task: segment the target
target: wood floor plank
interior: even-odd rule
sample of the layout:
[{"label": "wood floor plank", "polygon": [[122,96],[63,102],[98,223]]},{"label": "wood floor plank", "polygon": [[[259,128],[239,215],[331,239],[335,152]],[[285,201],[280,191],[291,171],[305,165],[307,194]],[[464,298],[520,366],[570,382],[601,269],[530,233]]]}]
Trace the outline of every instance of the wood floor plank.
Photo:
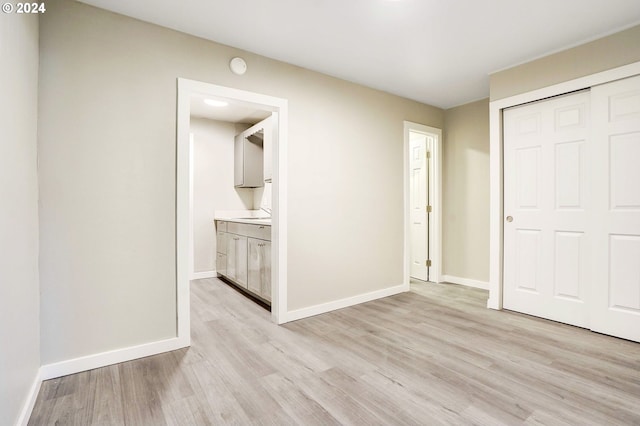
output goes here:
[{"label": "wood floor plank", "polygon": [[120,394],[123,401],[123,413],[124,423],[128,425],[152,425],[163,426],[167,424],[163,414],[161,401],[159,394],[163,390],[152,387],[152,376],[157,373],[152,356],[138,360],[119,364],[120,382]]},{"label": "wood floor plank", "polygon": [[90,372],[96,374],[96,395],[91,397],[95,399],[93,410],[89,424],[102,425],[124,425],[123,401],[118,392],[121,387],[119,371],[118,366],[110,366],[110,367],[93,370]]},{"label": "wood floor plank", "polygon": [[272,374],[260,380],[264,384],[263,389],[270,392],[282,408],[287,414],[293,424],[318,425],[327,425],[340,424],[325,408],[305,392],[292,380],[280,374]]},{"label": "wood floor plank", "polygon": [[640,425],[640,344],[597,334],[578,328],[512,312],[486,310],[487,291],[450,284],[412,283],[413,291],[278,326],[270,322],[270,313],[217,279],[192,281],[192,347],[43,382],[29,425],[306,425],[452,425]]}]

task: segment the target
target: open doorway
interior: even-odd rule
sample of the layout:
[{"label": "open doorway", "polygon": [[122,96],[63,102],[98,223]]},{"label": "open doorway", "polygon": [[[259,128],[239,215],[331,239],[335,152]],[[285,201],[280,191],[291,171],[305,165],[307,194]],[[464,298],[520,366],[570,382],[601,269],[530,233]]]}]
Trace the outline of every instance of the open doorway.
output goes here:
[{"label": "open doorway", "polygon": [[177,134],[177,142],[176,221],[177,317],[177,333],[182,346],[190,345],[190,294],[189,281],[193,274],[194,257],[193,244],[193,183],[192,179],[193,157],[193,144],[191,140],[191,124],[192,102],[194,98],[211,98],[231,104],[236,108],[259,113],[260,117],[269,116],[277,129],[277,136],[273,141],[269,150],[272,165],[271,192],[272,264],[271,268],[272,300],[271,318],[276,323],[285,322],[285,315],[287,307],[286,294],[287,249],[286,244],[286,183],[286,153],[288,112],[287,100],[251,92],[185,79],[178,79]]},{"label": "open doorway", "polygon": [[423,281],[440,282],[441,248],[441,230],[440,226],[441,208],[441,173],[440,169],[441,161],[441,143],[442,133],[440,129],[434,128],[411,122],[405,122],[404,130],[405,152],[405,280],[415,279]]},{"label": "open doorway", "polygon": [[[191,235],[190,280],[217,277],[225,268],[219,268],[219,256],[224,257],[226,241],[219,245],[220,236],[216,234],[216,227],[212,225],[212,219],[237,216],[244,217],[257,214],[268,219],[272,204],[271,175],[265,174],[267,161],[271,163],[270,157],[263,154],[270,146],[274,128],[270,125],[272,120],[276,121],[275,112],[238,105],[230,101],[223,102],[199,95],[191,96],[190,112],[190,187]],[[242,148],[236,141],[240,135],[248,132],[250,128],[258,129],[248,137],[253,141],[247,143],[253,155],[240,164],[236,164],[236,148]],[[247,168],[246,180],[236,183],[236,171]]]}]

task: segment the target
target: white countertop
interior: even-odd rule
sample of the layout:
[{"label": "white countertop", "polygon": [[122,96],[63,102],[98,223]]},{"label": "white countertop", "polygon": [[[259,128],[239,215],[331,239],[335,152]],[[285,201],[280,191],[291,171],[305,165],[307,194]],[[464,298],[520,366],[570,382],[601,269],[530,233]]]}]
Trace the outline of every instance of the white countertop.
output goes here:
[{"label": "white countertop", "polygon": [[229,210],[225,211],[214,211],[214,220],[252,224],[271,226],[271,217],[265,216],[265,212],[260,210]]},{"label": "white countertop", "polygon": [[266,225],[271,226],[271,218],[260,218],[246,217],[238,218],[220,217],[216,217],[215,220],[220,221],[234,222],[251,224]]}]

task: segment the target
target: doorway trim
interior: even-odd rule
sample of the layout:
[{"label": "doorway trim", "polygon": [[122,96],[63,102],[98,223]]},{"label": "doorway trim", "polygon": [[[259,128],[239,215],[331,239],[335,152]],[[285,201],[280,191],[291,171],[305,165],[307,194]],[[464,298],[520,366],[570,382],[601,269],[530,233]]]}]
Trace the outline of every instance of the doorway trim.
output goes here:
[{"label": "doorway trim", "polygon": [[192,237],[190,230],[190,222],[192,214],[190,201],[191,197],[190,178],[191,173],[190,114],[190,100],[193,95],[211,96],[245,106],[277,113],[279,132],[278,138],[273,143],[272,247],[272,321],[278,324],[286,322],[287,302],[287,144],[288,132],[288,100],[258,93],[181,78],[177,79],[178,96],[177,109],[176,166],[176,272],[177,337],[182,346],[190,346],[190,267],[193,263],[193,252],[190,248]]},{"label": "doorway trim", "polygon": [[640,74],[640,61],[630,64],[615,68],[513,96],[490,102],[490,272],[488,308],[499,310],[503,308],[503,270],[504,264],[503,203],[504,196],[503,187],[503,167],[504,163],[502,130],[503,126],[503,109],[556,96]]},{"label": "doorway trim", "polygon": [[440,129],[404,120],[404,238],[404,284],[408,292],[410,285],[410,263],[411,237],[410,214],[410,133],[415,132],[435,136],[432,155],[433,163],[430,179],[433,179],[434,185],[432,218],[430,219],[429,234],[429,244],[432,249],[430,254],[432,265],[429,274],[431,282],[439,283],[441,279],[442,253],[442,229],[441,225],[442,203],[441,188],[442,174],[441,170],[442,130]]}]

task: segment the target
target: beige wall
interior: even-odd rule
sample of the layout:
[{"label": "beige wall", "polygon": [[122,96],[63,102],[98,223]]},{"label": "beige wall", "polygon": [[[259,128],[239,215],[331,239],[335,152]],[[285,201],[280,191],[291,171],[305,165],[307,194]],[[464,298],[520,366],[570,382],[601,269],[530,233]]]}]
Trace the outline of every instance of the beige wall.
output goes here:
[{"label": "beige wall", "polygon": [[489,277],[489,100],[485,99],[480,101],[445,110],[443,169],[443,273],[450,276],[487,282]]},{"label": "beige wall", "polygon": [[[41,16],[41,106],[39,143],[41,170],[41,259],[43,362],[47,363],[175,336],[175,202],[176,78],[182,77],[289,99],[288,291],[289,311],[402,284],[403,267],[403,119],[442,128],[442,110],[251,54],[67,0],[49,3],[47,13]],[[228,71],[228,61],[239,54],[248,62],[248,74],[239,77]]]},{"label": "beige wall", "polygon": [[38,373],[40,357],[38,265],[38,193],[36,144],[37,140],[38,24],[37,16],[4,14],[0,15],[0,57],[2,61],[0,70],[0,294],[0,425],[11,425],[16,423]]},{"label": "beige wall", "polygon": [[592,74],[635,62],[640,61],[640,25],[618,33],[530,62],[490,75],[490,99],[493,101]]}]

